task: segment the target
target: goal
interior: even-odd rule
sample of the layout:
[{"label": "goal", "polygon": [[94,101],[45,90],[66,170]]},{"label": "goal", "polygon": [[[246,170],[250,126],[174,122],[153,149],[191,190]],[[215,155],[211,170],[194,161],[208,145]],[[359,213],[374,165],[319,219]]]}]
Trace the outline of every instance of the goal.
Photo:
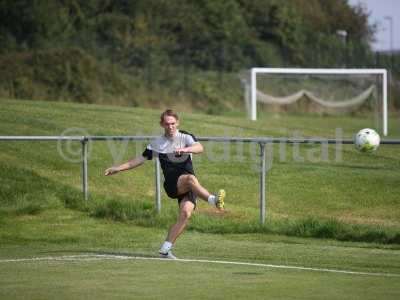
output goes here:
[{"label": "goal", "polygon": [[369,125],[375,128],[386,136],[388,132],[388,100],[387,73],[386,69],[324,69],[290,68],[252,68],[250,73],[241,78],[246,90],[245,95],[246,106],[250,120],[257,120],[257,104],[261,104],[266,111],[315,113],[329,115],[352,113],[353,114],[361,113],[372,115],[375,122]]}]

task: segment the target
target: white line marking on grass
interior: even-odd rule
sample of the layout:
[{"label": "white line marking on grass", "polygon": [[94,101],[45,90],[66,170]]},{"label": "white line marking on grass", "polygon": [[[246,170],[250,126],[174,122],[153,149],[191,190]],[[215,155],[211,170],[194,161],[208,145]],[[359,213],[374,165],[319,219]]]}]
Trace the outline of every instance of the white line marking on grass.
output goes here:
[{"label": "white line marking on grass", "polygon": [[174,260],[170,259],[151,257],[144,257],[124,255],[94,254],[80,254],[82,255],[54,256],[25,258],[4,259],[0,259],[0,263],[19,262],[51,261],[88,261],[111,260],[152,260],[174,262],[193,262],[200,263],[223,264],[247,266],[251,266],[269,268],[286,269],[310,271],[334,273],[356,275],[378,276],[391,277],[400,277],[400,274],[390,273],[363,272],[322,268],[317,268],[298,266],[277,265],[271,264],[254,263],[246,262],[224,261],[194,259],[178,259]]}]

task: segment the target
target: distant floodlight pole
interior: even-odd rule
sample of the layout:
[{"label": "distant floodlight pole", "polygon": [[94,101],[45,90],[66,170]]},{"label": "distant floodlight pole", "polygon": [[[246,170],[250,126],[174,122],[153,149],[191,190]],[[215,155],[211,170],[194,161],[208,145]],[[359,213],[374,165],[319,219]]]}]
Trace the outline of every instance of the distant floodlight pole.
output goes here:
[{"label": "distant floodlight pole", "polygon": [[393,18],[390,16],[384,16],[384,19],[389,21],[390,25],[390,50],[392,54],[393,48]]},{"label": "distant floodlight pole", "polygon": [[393,18],[390,16],[384,16],[384,19],[389,21],[390,25],[390,51],[391,59],[391,63],[393,63],[392,59],[393,57],[393,49],[394,51],[393,46]]}]

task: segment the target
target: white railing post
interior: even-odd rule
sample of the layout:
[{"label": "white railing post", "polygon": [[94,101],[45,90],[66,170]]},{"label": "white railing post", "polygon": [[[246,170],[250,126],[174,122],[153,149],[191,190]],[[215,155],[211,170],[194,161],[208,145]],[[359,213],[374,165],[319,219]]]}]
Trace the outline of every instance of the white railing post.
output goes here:
[{"label": "white railing post", "polygon": [[86,200],[88,200],[88,139],[85,137],[83,137],[82,141],[81,139],[82,147],[82,183],[83,187],[82,187],[85,201]]},{"label": "white railing post", "polygon": [[159,158],[157,157],[155,157],[155,178],[156,184],[155,203],[157,213],[161,213],[161,182],[160,169],[160,165]]},{"label": "white railing post", "polygon": [[87,200],[88,200],[89,193],[88,178],[88,139],[84,136],[81,141],[82,145],[82,185],[83,195],[86,201]]},{"label": "white railing post", "polygon": [[266,178],[266,162],[265,145],[264,143],[260,143],[260,158],[261,156],[260,169],[260,221],[263,225],[265,223],[266,215],[266,188],[265,184]]}]

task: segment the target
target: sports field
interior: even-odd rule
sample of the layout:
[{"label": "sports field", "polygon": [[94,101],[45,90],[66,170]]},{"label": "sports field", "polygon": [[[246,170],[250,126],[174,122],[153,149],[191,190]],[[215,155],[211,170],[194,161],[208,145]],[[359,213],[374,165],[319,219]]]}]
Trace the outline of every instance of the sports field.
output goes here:
[{"label": "sports field", "polygon": [[[187,232],[179,242],[175,253],[180,257],[188,259],[254,263],[274,266],[223,264],[208,262],[141,260],[130,258],[134,256],[144,258],[153,256],[164,235],[164,230],[137,226],[130,224],[87,218],[84,214],[58,208],[33,216],[23,216],[2,223],[2,241],[0,267],[1,297],[5,299],[18,298],[42,299],[47,298],[69,299],[92,298],[112,299],[125,298],[165,298],[166,294],[173,298],[183,299],[187,298],[230,299],[235,296],[239,298],[282,299],[292,298],[301,299],[397,299],[400,292],[400,264],[396,247],[288,237],[272,235],[244,234],[223,235]],[[335,270],[331,273],[324,270],[308,270],[302,267]],[[34,258],[44,259],[15,260],[15,258]]]},{"label": "sports field", "polygon": [[[309,161],[307,157],[320,151],[317,145],[306,145],[298,150],[304,161],[294,159],[288,146],[285,160],[280,160],[280,152],[274,148],[273,164],[267,175],[268,197],[268,220],[265,226],[258,225],[258,187],[257,162],[248,146],[244,146],[242,160],[232,160],[238,155],[237,145],[230,145],[231,158],[225,158],[223,145],[204,145],[216,155],[204,154],[194,159],[199,179],[211,190],[224,186],[228,193],[226,213],[217,213],[204,203],[200,205],[187,231],[178,241],[174,252],[182,261],[162,261],[154,259],[168,227],[176,217],[176,204],[163,194],[162,213],[158,217],[154,212],[154,167],[152,163],[133,171],[107,178],[101,175],[105,168],[134,156],[141,148],[134,144],[115,143],[113,148],[99,142],[92,144],[89,166],[90,199],[85,204],[81,194],[81,165],[62,159],[56,143],[0,142],[0,150],[0,299],[78,299],[82,298],[119,299],[165,299],[229,299],[234,298],[269,299],[398,299],[400,295],[400,252],[399,149],[394,146],[382,146],[377,153],[370,155],[359,154],[350,146],[343,145],[342,160],[335,160],[335,148],[328,148],[328,160]],[[92,135],[133,135],[158,133],[158,110],[63,103],[1,100],[0,135],[59,135],[69,128],[83,130]],[[294,131],[306,137],[333,137],[335,124],[344,124],[355,132],[368,125],[366,118],[309,117],[298,115],[284,117],[270,116],[254,123],[238,115],[212,116],[186,113],[182,115],[182,128],[201,136],[291,136]],[[80,157],[79,143],[67,153]],[[110,149],[120,149],[117,163],[113,160]],[[344,138],[351,137],[344,131]]]}]

